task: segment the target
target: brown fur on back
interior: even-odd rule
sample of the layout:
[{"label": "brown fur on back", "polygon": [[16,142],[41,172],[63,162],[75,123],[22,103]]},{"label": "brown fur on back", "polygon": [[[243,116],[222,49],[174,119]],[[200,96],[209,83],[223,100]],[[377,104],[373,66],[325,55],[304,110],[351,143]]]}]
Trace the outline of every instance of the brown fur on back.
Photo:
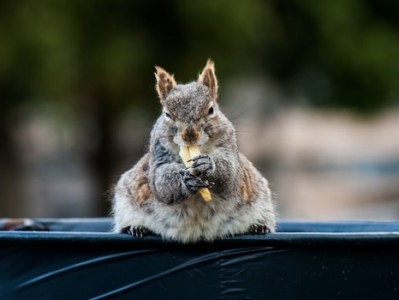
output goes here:
[{"label": "brown fur on back", "polygon": [[244,166],[242,177],[241,175],[240,184],[240,191],[242,198],[245,201],[243,202],[247,202],[252,198],[253,194],[253,180],[252,175],[249,168],[245,167]]},{"label": "brown fur on back", "polygon": [[144,203],[144,202],[150,198],[151,192],[149,186],[148,177],[149,159],[149,155],[148,153],[142,157],[142,158],[137,164],[132,171],[131,175],[126,178],[126,186],[128,190],[129,195],[134,199],[140,204]]}]

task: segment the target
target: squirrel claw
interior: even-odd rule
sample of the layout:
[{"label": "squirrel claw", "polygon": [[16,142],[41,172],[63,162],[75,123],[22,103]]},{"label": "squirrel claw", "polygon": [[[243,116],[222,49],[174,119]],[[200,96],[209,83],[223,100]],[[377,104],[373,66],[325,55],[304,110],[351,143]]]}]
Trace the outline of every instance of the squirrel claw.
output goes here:
[{"label": "squirrel claw", "polygon": [[122,233],[125,233],[131,235],[135,237],[142,237],[151,233],[151,231],[145,227],[141,226],[129,226],[122,229]]},{"label": "squirrel claw", "polygon": [[214,188],[212,187],[216,184],[213,182],[211,182],[206,180],[205,182],[207,186],[208,189]]},{"label": "squirrel claw", "polygon": [[271,233],[270,229],[265,225],[253,224],[255,225],[250,226],[249,231],[250,234],[266,234]]}]

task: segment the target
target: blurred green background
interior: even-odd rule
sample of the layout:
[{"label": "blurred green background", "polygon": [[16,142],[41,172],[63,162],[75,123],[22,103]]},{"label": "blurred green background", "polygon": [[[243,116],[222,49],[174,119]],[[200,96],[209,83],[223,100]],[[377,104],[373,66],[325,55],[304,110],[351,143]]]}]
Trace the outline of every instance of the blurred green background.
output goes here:
[{"label": "blurred green background", "polygon": [[[220,87],[220,102],[237,127],[243,150],[270,180],[272,188],[277,195],[282,217],[313,218],[399,218],[399,134],[398,118],[399,90],[399,2],[384,0],[287,1],[269,0],[158,1],[98,0],[19,1],[1,0],[0,9],[0,217],[62,217],[103,216],[109,213],[109,191],[121,173],[129,168],[144,153],[151,127],[160,110],[154,87],[154,66],[159,65],[174,74],[179,82],[194,80],[209,56],[215,61]],[[346,190],[340,186],[353,184]]]}]

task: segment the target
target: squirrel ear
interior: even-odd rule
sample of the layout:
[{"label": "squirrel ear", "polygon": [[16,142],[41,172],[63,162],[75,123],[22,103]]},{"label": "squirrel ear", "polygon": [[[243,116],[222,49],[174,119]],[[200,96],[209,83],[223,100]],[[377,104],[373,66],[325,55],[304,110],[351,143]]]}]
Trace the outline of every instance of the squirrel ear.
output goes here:
[{"label": "squirrel ear", "polygon": [[171,75],[162,68],[157,66],[155,67],[156,71],[154,74],[155,74],[156,82],[156,90],[158,94],[161,101],[163,101],[167,96],[171,90],[172,88],[176,86],[176,82],[173,75]]},{"label": "squirrel ear", "polygon": [[208,87],[211,97],[215,100],[216,100],[218,92],[218,84],[215,72],[214,62],[210,59],[209,58],[206,64],[206,65],[201,73],[198,78],[198,82]]}]

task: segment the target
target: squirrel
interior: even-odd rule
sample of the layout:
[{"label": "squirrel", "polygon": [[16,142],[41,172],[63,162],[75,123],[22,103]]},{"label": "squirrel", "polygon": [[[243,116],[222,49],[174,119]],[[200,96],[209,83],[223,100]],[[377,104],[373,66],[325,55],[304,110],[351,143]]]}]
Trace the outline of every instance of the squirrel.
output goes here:
[{"label": "squirrel", "polygon": [[[187,243],[213,240],[240,234],[263,234],[275,232],[276,214],[268,182],[246,157],[238,151],[235,127],[220,110],[217,102],[218,92],[218,83],[215,73],[214,61],[208,59],[206,65],[200,74],[197,81],[185,84],[177,84],[173,76],[160,67],[155,67],[156,88],[162,107],[162,112],[151,131],[148,151],[132,168],[122,175],[115,187],[113,201],[114,233],[126,233],[139,237],[149,234],[160,235],[163,239]],[[202,153],[193,158],[191,167],[186,168],[179,154],[179,148],[189,145],[197,145]],[[210,188],[212,200],[206,203],[197,191],[203,188]]]}]

